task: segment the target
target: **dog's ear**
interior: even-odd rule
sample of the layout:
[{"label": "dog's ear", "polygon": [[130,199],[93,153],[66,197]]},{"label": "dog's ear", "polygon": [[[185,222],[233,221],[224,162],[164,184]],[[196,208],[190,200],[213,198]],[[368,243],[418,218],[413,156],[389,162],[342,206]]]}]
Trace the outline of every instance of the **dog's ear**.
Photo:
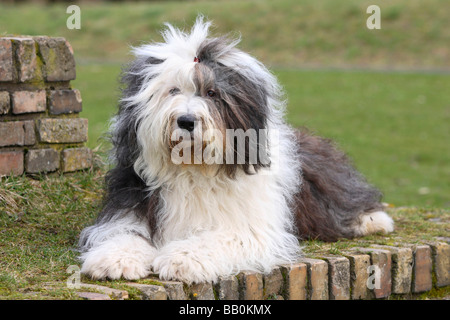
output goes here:
[{"label": "dog's ear", "polygon": [[122,98],[119,103],[119,109],[117,115],[114,117],[110,133],[110,137],[113,147],[113,152],[112,157],[115,161],[117,166],[128,168],[132,167],[138,156],[139,149],[137,141],[136,131],[139,124],[137,119],[136,106],[130,103],[132,97],[138,94],[148,80],[148,76],[143,71],[145,67],[162,63],[162,60],[151,57],[139,57],[133,61],[122,69],[122,73],[120,81],[121,85]]},{"label": "dog's ear", "polygon": [[147,220],[151,227],[154,225],[154,212],[157,201],[157,197],[156,193],[150,194],[146,191],[146,184],[135,172],[133,166],[139,154],[139,149],[136,132],[138,125],[136,105],[130,104],[130,98],[139,93],[145,83],[150,78],[146,74],[142,72],[146,66],[163,63],[163,60],[152,58],[145,58],[139,57],[122,69],[121,82],[122,98],[119,103],[119,109],[117,114],[113,120],[110,131],[110,137],[113,147],[111,157],[115,163],[115,167],[109,170],[105,178],[106,186],[106,193],[104,199],[104,207],[98,218],[104,222],[125,211],[119,209],[133,208],[135,213],[139,217]]}]

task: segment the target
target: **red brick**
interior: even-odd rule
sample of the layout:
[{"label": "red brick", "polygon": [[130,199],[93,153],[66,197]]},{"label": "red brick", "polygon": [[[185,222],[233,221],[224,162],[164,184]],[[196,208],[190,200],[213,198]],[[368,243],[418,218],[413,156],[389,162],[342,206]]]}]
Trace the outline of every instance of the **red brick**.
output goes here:
[{"label": "red brick", "polygon": [[17,122],[12,121],[8,122],[0,122],[0,147],[7,146],[24,146],[24,134],[25,136],[23,122]]},{"label": "red brick", "polygon": [[10,175],[11,173],[14,175],[19,175],[23,173],[23,161],[24,163],[23,151],[4,151],[0,153],[0,176]]},{"label": "red brick", "polygon": [[32,38],[11,38],[17,61],[18,69],[18,78],[19,82],[25,82],[33,79],[35,76],[37,68],[37,59],[35,43]]},{"label": "red brick", "polygon": [[135,288],[139,293],[141,300],[167,300],[168,296],[166,291],[163,286],[146,284],[134,283],[129,282],[131,283],[126,283],[126,285]]},{"label": "red brick", "polygon": [[0,82],[5,81],[13,81],[14,75],[14,71],[13,50],[11,40],[4,38],[0,38]]},{"label": "red brick", "polygon": [[56,171],[59,167],[60,159],[59,152],[53,149],[49,148],[50,149],[34,149],[28,151],[25,157],[25,169],[27,173],[32,173],[49,172]]},{"label": "red brick", "polygon": [[378,268],[374,270],[379,270],[379,274],[375,273],[368,276],[370,281],[370,277],[376,277],[376,281],[379,281],[379,288],[375,287],[371,290],[373,293],[375,298],[384,298],[389,297],[392,291],[392,284],[391,271],[392,263],[391,252],[387,250],[378,249],[370,248],[362,248],[358,250],[369,254],[371,258],[371,265]]},{"label": "red brick", "polygon": [[35,125],[33,120],[29,120],[27,121],[23,121],[24,131],[24,145],[28,146],[33,145],[36,143]]},{"label": "red brick", "polygon": [[414,248],[413,280],[412,285],[412,292],[416,293],[428,291],[432,289],[432,261],[431,248],[427,245],[419,245]]},{"label": "red brick", "polygon": [[328,265],[325,261],[317,259],[302,258],[298,261],[306,264],[308,269],[308,300],[329,300],[328,283]]},{"label": "red brick", "polygon": [[263,282],[264,288],[263,290],[264,294],[263,298],[266,299],[270,299],[279,297],[283,288],[283,277],[280,268],[277,267],[272,270],[269,274],[265,274],[263,277]]},{"label": "red brick", "polygon": [[215,289],[218,295],[219,300],[238,300],[239,298],[239,282],[236,276],[228,276],[226,277],[219,277],[219,282],[216,284]]},{"label": "red brick", "polygon": [[86,147],[80,148],[71,148],[63,150],[62,155],[62,160],[63,164],[62,171],[65,172],[71,172],[86,169],[92,167],[92,150]]},{"label": "red brick", "polygon": [[32,145],[35,143],[34,128],[34,122],[30,120],[31,121],[18,121],[0,122],[0,147],[7,146],[17,146]]},{"label": "red brick", "polygon": [[83,118],[63,119],[56,119],[51,118],[47,119],[39,119],[38,122],[37,128],[39,139],[39,141],[49,143],[73,143],[86,142],[88,137],[88,120]]},{"label": "red brick", "polygon": [[80,92],[77,90],[54,90],[49,92],[49,109],[50,113],[55,115],[62,114],[74,113],[78,113],[82,111],[82,101]]},{"label": "red brick", "polygon": [[38,91],[17,91],[12,94],[12,110],[14,114],[31,113],[40,112],[44,112],[46,109],[46,95],[45,90],[40,90]]},{"label": "red brick", "polygon": [[65,39],[60,37],[56,38],[44,37],[33,37],[39,46],[39,50],[43,60],[44,66],[44,73],[46,80],[50,82],[57,81],[68,81],[76,79],[75,61],[73,55],[73,51],[69,43]]},{"label": "red brick", "polygon": [[395,294],[405,294],[410,293],[411,289],[412,272],[413,258],[412,250],[409,248],[401,248],[389,246],[376,246],[382,249],[388,250],[391,252],[392,260],[392,292]]},{"label": "red brick", "polygon": [[350,300],[350,263],[348,259],[344,257],[325,257],[325,259],[328,263],[329,269],[329,300]]},{"label": "red brick", "polygon": [[189,288],[189,292],[192,299],[193,300],[215,300],[214,292],[213,287],[211,283],[195,283],[197,284],[192,284]]},{"label": "red brick", "polygon": [[307,300],[307,283],[308,285],[307,276],[307,265],[303,263],[296,263],[296,264],[281,266],[281,270],[283,275],[285,279],[285,284],[284,295],[285,299],[294,300]]},{"label": "red brick", "polygon": [[246,272],[242,272],[238,275],[239,285],[241,289],[240,296],[240,300],[263,300],[263,279],[261,273]]},{"label": "red brick", "polygon": [[436,278],[436,286],[441,287],[450,285],[450,245],[446,243],[440,242],[432,243],[431,246],[433,254],[434,271]]},{"label": "red brick", "polygon": [[353,300],[368,299],[368,288],[367,284],[369,275],[368,274],[368,269],[371,263],[370,260],[370,256],[365,254],[359,254],[356,253],[352,254],[347,254],[346,256],[350,262],[350,275],[351,295],[351,299]]},{"label": "red brick", "polygon": [[10,108],[10,96],[8,92],[4,91],[0,91],[0,115],[6,114],[9,112]]}]

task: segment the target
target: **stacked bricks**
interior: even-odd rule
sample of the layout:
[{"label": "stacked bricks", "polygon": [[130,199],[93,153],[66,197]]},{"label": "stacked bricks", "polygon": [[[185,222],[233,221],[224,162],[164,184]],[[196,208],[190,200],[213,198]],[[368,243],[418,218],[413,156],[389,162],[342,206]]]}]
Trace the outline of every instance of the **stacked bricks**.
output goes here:
[{"label": "stacked bricks", "polygon": [[[432,242],[413,245],[386,246],[376,245],[365,248],[355,248],[340,256],[316,256],[312,258],[302,258],[295,263],[277,267],[267,274],[244,271],[234,276],[222,277],[215,283],[186,284],[182,282],[160,280],[156,274],[146,280],[158,284],[127,283],[131,287],[139,290],[141,299],[160,300],[280,300],[355,300],[388,299],[394,296],[408,299],[414,295],[450,285],[450,244],[443,242]],[[108,288],[98,290],[108,292]]]},{"label": "stacked bricks", "polygon": [[75,62],[70,44],[63,38],[54,38],[42,36],[32,37],[22,36],[18,37],[0,37],[0,176],[9,175],[31,174],[58,171],[63,173],[75,171],[91,167],[92,163],[92,151],[83,145],[87,140],[88,121],[79,117],[82,107],[82,99],[79,91],[71,88],[70,81],[75,79]]}]

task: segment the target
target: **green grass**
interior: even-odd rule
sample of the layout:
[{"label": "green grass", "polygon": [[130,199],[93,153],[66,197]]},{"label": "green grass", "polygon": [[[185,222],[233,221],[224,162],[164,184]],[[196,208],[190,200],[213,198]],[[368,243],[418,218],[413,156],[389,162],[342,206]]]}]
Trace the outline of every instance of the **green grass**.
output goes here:
[{"label": "green grass", "polygon": [[350,156],[358,168],[367,176],[369,180],[383,191],[386,201],[397,206],[413,205],[450,206],[450,165],[450,151],[448,145],[450,138],[450,131],[448,125],[450,118],[450,91],[446,89],[450,86],[450,77],[446,75],[411,73],[393,73],[330,71],[276,71],[286,89],[289,101],[288,120],[295,126],[308,126],[321,135],[334,139]]},{"label": "green grass", "polygon": [[448,15],[450,4],[447,0],[428,0],[425,6],[421,0],[393,0],[380,3],[382,24],[380,30],[370,30],[366,29],[367,8],[374,1],[366,0],[348,0],[344,2],[307,0],[248,0],[244,1],[180,1],[158,2],[90,4],[81,2],[81,30],[67,30],[66,25],[66,5],[62,4],[42,7],[30,4],[15,6],[0,4],[0,34],[41,34],[66,37],[73,46],[79,60],[112,61],[123,61],[127,59],[129,45],[137,45],[143,41],[160,40],[159,30],[164,22],[170,22],[180,27],[189,28],[199,12],[214,21],[216,33],[242,33],[244,49],[251,52],[266,63],[273,66],[349,66],[395,68],[407,67],[420,68],[449,68],[449,50],[450,29],[448,25]]},{"label": "green grass", "polygon": [[[397,206],[422,206],[449,207],[450,181],[444,178],[450,176],[450,152],[448,146],[450,139],[448,124],[450,117],[450,93],[446,88],[450,87],[450,76],[437,74],[340,71],[311,71],[276,69],[275,73],[285,88],[288,100],[287,120],[295,127],[306,126],[318,134],[335,140],[340,147],[349,154],[357,168],[365,174],[369,181],[381,189],[385,196],[385,201]],[[115,113],[118,96],[118,78],[120,71],[120,64],[104,64],[102,65],[80,65],[77,70],[78,78],[72,84],[82,92],[84,110],[80,115],[89,119],[89,146],[94,148],[101,144],[104,151],[108,146],[107,141],[102,138],[108,127],[108,119]]]},{"label": "green grass", "polygon": [[[66,283],[71,274],[66,271],[70,265],[80,266],[76,249],[79,233],[86,226],[92,223],[100,207],[105,167],[100,166],[89,171],[63,176],[38,176],[33,179],[25,177],[11,177],[0,179],[0,264],[0,299],[77,299],[76,290],[67,288]],[[450,219],[450,210],[436,209],[404,208],[388,210],[396,223],[396,231],[389,235],[377,234],[353,240],[341,240],[335,243],[324,243],[320,241],[306,241],[302,244],[304,253],[310,257],[319,257],[325,255],[340,255],[359,247],[366,247],[373,244],[394,245],[401,243],[421,243],[447,236]],[[94,283],[117,288],[124,288],[126,280],[106,281],[93,281],[83,276],[81,280],[85,283]],[[136,294],[131,290],[132,298],[137,298]],[[142,280],[142,284],[150,280]]]}]

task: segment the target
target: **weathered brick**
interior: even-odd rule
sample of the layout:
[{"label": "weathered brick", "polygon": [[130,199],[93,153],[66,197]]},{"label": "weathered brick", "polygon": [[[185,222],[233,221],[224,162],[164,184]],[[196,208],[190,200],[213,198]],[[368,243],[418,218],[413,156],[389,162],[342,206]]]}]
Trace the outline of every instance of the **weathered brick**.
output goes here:
[{"label": "weathered brick", "polygon": [[413,258],[413,254],[411,248],[404,248],[388,246],[380,246],[381,249],[389,250],[391,252],[392,260],[392,292],[395,294],[408,294],[411,290],[412,272]]},{"label": "weathered brick", "polygon": [[17,91],[12,94],[12,112],[15,114],[42,112],[46,111],[46,95],[45,90],[40,90],[38,91]]},{"label": "weathered brick", "polygon": [[10,39],[0,38],[0,82],[13,81],[14,77],[14,69],[13,52],[12,43]]},{"label": "weathered brick", "polygon": [[446,243],[442,242],[435,243],[430,243],[432,249],[433,257],[434,271],[436,278],[436,286],[439,287],[450,285],[450,245]]},{"label": "weathered brick", "polygon": [[126,283],[127,286],[130,286],[135,288],[139,291],[140,295],[141,300],[167,300],[168,297],[165,288],[162,286],[145,284],[133,283]]},{"label": "weathered brick", "polygon": [[349,260],[350,264],[350,277],[351,295],[351,299],[353,300],[368,299],[368,288],[367,284],[369,275],[368,273],[368,269],[371,264],[369,255],[352,253],[353,254],[346,254],[346,256]]},{"label": "weathered brick", "polygon": [[16,146],[33,145],[35,142],[34,123],[31,119],[27,121],[18,121],[0,122],[0,147],[9,146]]},{"label": "weathered brick", "polygon": [[36,143],[35,124],[33,120],[26,120],[28,121],[23,121],[24,135],[24,143],[22,143],[26,146],[34,145]]},{"label": "weathered brick", "polygon": [[285,299],[292,300],[307,300],[307,265],[303,263],[296,263],[289,265],[284,265],[280,267],[282,273],[285,280],[285,286],[283,290]]},{"label": "weathered brick", "polygon": [[9,174],[18,175],[22,174],[24,169],[23,164],[24,162],[23,151],[0,151],[0,176],[11,175]]},{"label": "weathered brick", "polygon": [[44,71],[45,79],[50,82],[59,81],[68,81],[76,79],[75,61],[73,55],[73,51],[69,43],[64,38],[34,37],[39,46],[39,50],[43,60],[44,66]]},{"label": "weathered brick", "polygon": [[195,284],[191,285],[189,289],[191,298],[194,300],[215,300],[214,294],[213,287],[211,283],[197,283],[199,284]]},{"label": "weathered brick", "polygon": [[104,286],[96,285],[94,284],[80,283],[80,287],[86,289],[92,289],[98,291],[103,294],[108,295],[108,296],[117,300],[121,300],[128,299],[129,297],[128,293],[126,290],[116,289]]},{"label": "weathered brick", "polygon": [[348,259],[344,257],[325,257],[325,259],[328,263],[329,269],[328,268],[329,280],[329,300],[350,300],[350,263]]},{"label": "weathered brick", "polygon": [[18,82],[25,82],[33,79],[37,77],[36,73],[37,69],[37,59],[35,43],[32,38],[11,38],[17,61],[18,70]]},{"label": "weathered brick", "polygon": [[77,295],[81,298],[85,299],[86,300],[111,300],[110,296],[106,294],[101,293],[89,292],[77,292]]},{"label": "weathered brick", "polygon": [[54,90],[49,92],[49,109],[50,113],[55,115],[62,114],[74,113],[78,113],[82,111],[82,101],[80,92],[77,90]]},{"label": "weathered brick", "polygon": [[239,298],[239,282],[236,276],[229,276],[227,277],[220,277],[215,289],[218,295],[219,300],[238,300]]},{"label": "weathered brick", "polygon": [[6,114],[9,112],[10,108],[10,96],[8,92],[4,91],[0,91],[0,115]]},{"label": "weathered brick", "polygon": [[238,276],[240,291],[240,300],[263,300],[263,279],[261,273],[245,272],[241,272]]},{"label": "weathered brick", "polygon": [[63,150],[62,155],[62,172],[71,172],[89,168],[92,166],[92,150],[86,147],[80,148],[70,148]]},{"label": "weathered brick", "polygon": [[263,275],[263,293],[264,291],[263,297],[264,299],[275,298],[276,298],[281,295],[281,292],[283,288],[283,277],[280,268],[276,267],[278,268],[275,268],[268,274]]},{"label": "weathered brick", "polygon": [[49,143],[72,143],[85,142],[87,141],[88,125],[88,120],[81,118],[75,118],[73,119],[42,119],[38,120],[37,130],[38,132],[39,141]]},{"label": "weathered brick", "polygon": [[308,300],[329,300],[328,283],[328,265],[325,261],[317,259],[302,258],[298,261],[307,264],[308,276]]},{"label": "weathered brick", "polygon": [[187,300],[187,296],[184,290],[184,286],[183,282],[175,281],[163,281],[159,279],[157,281],[161,282],[167,293],[169,301],[170,300]]},{"label": "weathered brick", "polygon": [[49,148],[50,149],[34,149],[28,151],[25,157],[25,168],[26,172],[30,173],[49,172],[56,171],[59,167],[60,159],[59,152],[53,149]]},{"label": "weathered brick", "polygon": [[413,254],[414,254],[413,274],[412,289],[413,292],[416,293],[428,291],[432,289],[432,259],[431,248],[427,245],[419,245],[415,246]]},{"label": "weathered brick", "polygon": [[0,122],[0,147],[7,146],[24,146],[24,140],[25,134],[23,122],[15,121],[8,122]]},{"label": "weathered brick", "polygon": [[[375,298],[384,298],[389,297],[392,291],[392,285],[391,272],[392,260],[390,251],[386,250],[371,248],[362,248],[358,250],[369,254],[371,258],[371,265],[374,266],[374,273],[371,275],[369,275],[369,281],[368,285],[372,284],[374,286],[372,290]],[[373,277],[374,283],[370,281]],[[378,288],[376,284],[380,284]]]}]

